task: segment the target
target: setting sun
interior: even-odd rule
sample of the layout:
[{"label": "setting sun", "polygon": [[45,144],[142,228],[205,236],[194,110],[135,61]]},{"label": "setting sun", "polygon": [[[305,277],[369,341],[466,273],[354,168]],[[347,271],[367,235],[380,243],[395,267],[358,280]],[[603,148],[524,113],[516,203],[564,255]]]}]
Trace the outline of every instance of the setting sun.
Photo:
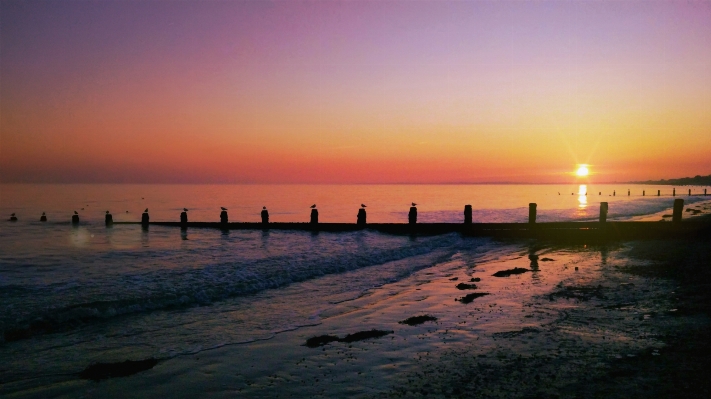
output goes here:
[{"label": "setting sun", "polygon": [[576,172],[576,175],[581,177],[586,176],[589,174],[589,169],[588,171],[587,165],[580,165]]}]

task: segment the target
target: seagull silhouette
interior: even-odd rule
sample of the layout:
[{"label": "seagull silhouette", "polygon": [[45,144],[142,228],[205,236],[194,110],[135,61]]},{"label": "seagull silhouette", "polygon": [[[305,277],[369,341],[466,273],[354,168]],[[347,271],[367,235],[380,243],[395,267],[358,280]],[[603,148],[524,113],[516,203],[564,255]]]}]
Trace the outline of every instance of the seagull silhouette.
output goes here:
[{"label": "seagull silhouette", "polygon": [[42,215],[45,216],[45,212],[42,212]]},{"label": "seagull silhouette", "polygon": [[14,217],[15,215],[15,213],[13,213],[12,212],[11,217]]},{"label": "seagull silhouette", "polygon": [[146,214],[148,212],[148,208],[147,207],[144,211]]},{"label": "seagull silhouette", "polygon": [[266,206],[263,206],[263,210],[266,210]]},{"label": "seagull silhouette", "polygon": [[362,209],[363,208],[368,207],[364,204],[361,204]]},{"label": "seagull silhouette", "polygon": [[315,209],[316,208],[316,204],[314,204],[309,208]]},{"label": "seagull silhouette", "polygon": [[106,214],[109,214],[109,211],[107,209]]},{"label": "seagull silhouette", "polygon": [[183,211],[186,212],[189,210],[187,208],[183,208]]},{"label": "seagull silhouette", "polygon": [[224,211],[228,210],[228,209],[224,207],[219,207],[222,208],[220,209]]},{"label": "seagull silhouette", "polygon": [[413,202],[411,203],[413,207],[416,206],[417,206],[417,204]]},{"label": "seagull silhouette", "polygon": [[78,212],[76,211],[73,212],[75,213],[73,214],[78,215]]}]

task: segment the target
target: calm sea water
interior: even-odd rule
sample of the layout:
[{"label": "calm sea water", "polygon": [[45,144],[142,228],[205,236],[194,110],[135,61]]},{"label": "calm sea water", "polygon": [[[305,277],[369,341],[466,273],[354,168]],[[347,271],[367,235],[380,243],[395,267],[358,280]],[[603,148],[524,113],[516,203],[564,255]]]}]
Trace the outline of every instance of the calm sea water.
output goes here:
[{"label": "calm sea water", "polygon": [[[111,210],[115,221],[138,221],[144,208],[148,208],[153,221],[176,221],[183,207],[188,207],[191,221],[218,221],[221,206],[229,208],[230,221],[258,221],[262,206],[268,207],[272,221],[287,222],[308,221],[310,204],[317,203],[322,222],[354,222],[361,203],[367,204],[368,222],[406,222],[410,202],[417,202],[420,222],[462,222],[464,204],[473,205],[475,222],[525,222],[530,202],[537,202],[540,221],[593,220],[598,216],[600,200],[610,202],[610,219],[633,219],[663,213],[672,207],[671,187],[620,185],[279,185],[1,185],[0,213],[6,217],[15,212],[20,221],[0,223],[0,375],[0,385],[80,371],[93,361],[115,361],[153,357],[166,358],[230,344],[256,341],[332,317],[332,305],[361,296],[367,291],[454,258],[467,259],[501,249],[501,245],[486,239],[464,238],[456,234],[427,237],[390,236],[366,231],[339,234],[273,231],[221,231],[209,229],[180,229],[152,226],[145,231],[136,225],[103,226],[104,211]],[[709,199],[699,196],[687,197],[688,187],[677,188],[677,197],[692,203]],[[74,210],[78,211],[82,222],[76,227],[68,223]],[[44,211],[50,221],[40,224],[38,216]],[[703,188],[692,187],[694,193],[703,192]]]}]

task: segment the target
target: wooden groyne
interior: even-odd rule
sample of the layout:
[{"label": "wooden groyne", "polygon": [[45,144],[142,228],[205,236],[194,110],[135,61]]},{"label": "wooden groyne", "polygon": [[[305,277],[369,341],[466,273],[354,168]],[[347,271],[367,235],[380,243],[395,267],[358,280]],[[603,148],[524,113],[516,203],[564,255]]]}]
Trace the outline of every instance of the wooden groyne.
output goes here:
[{"label": "wooden groyne", "polygon": [[[234,222],[230,223],[210,222],[150,222],[150,225],[186,228],[211,228],[225,230],[276,230],[322,232],[349,232],[365,230],[397,235],[434,235],[450,233],[459,233],[465,236],[503,238],[534,238],[558,241],[596,241],[686,237],[704,234],[711,234],[711,221],[693,220],[678,223],[668,222],[563,222],[537,223],[419,223],[415,224],[395,223],[372,223],[365,225],[359,225],[355,223],[265,223]],[[141,224],[138,222],[114,223],[117,224]]]}]

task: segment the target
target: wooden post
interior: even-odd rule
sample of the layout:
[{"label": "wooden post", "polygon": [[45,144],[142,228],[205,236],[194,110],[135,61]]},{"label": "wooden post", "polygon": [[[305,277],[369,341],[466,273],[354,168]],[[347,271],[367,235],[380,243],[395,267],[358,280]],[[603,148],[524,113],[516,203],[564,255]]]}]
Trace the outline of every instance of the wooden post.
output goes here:
[{"label": "wooden post", "polygon": [[630,193],[630,189],[628,189],[628,196],[632,195]]},{"label": "wooden post", "polygon": [[613,190],[613,196],[616,196],[616,192],[617,191]]},{"label": "wooden post", "polygon": [[608,210],[608,202],[601,202],[600,205],[600,209],[599,222],[601,223],[605,223],[606,221]]},{"label": "wooden post", "polygon": [[45,212],[43,212],[40,218],[41,223],[42,222],[46,222],[47,220],[47,218]]},{"label": "wooden post", "polygon": [[467,224],[472,224],[472,213],[473,213],[471,205],[465,205],[464,212],[464,223]]},{"label": "wooden post", "polygon": [[[149,224],[149,216],[148,212],[143,212],[141,218],[141,224],[144,226],[148,226]],[[182,219],[182,214],[181,216],[181,221]]]},{"label": "wooden post", "polygon": [[675,187],[673,190],[673,196],[677,195],[675,193]]},{"label": "wooden post", "polygon": [[357,215],[357,225],[366,225],[366,211],[364,208],[360,208]]},{"label": "wooden post", "polygon": [[672,221],[675,222],[681,222],[682,216],[683,211],[684,201],[683,199],[676,199],[674,200],[673,211],[673,217]]},{"label": "wooden post", "polygon": [[188,222],[188,218],[187,213],[186,211],[182,211],[180,215],[180,221],[181,225],[186,226]]},{"label": "wooden post", "polygon": [[536,212],[537,204],[535,203],[529,203],[529,223],[531,224],[535,224],[536,222]]},{"label": "wooden post", "polygon": [[313,224],[318,224],[318,210],[316,209],[312,209],[311,212],[310,219],[310,223]]},{"label": "wooden post", "polygon": [[415,206],[411,206],[409,211],[408,218],[409,225],[410,224],[416,224],[417,220],[417,209]]},{"label": "wooden post", "polygon": [[643,196],[645,196],[645,190],[643,190]]},{"label": "wooden post", "polygon": [[660,190],[658,190],[658,196],[660,196]]},{"label": "wooden post", "polygon": [[228,222],[228,214],[226,210],[222,210],[220,214],[220,223],[223,224],[227,224]]},{"label": "wooden post", "polygon": [[79,222],[79,216],[78,214],[74,214],[73,216],[72,214],[72,218],[71,220],[72,224],[78,224]]},{"label": "wooden post", "polygon": [[689,189],[688,192],[688,196],[691,196],[691,189]]},{"label": "wooden post", "polygon": [[707,189],[704,189],[704,196],[707,196]]},{"label": "wooden post", "polygon": [[113,224],[113,220],[112,215],[108,212],[110,211],[106,211],[105,218],[105,225],[108,226],[112,225]]},{"label": "wooden post", "polygon": [[269,222],[269,214],[265,206],[263,209],[261,212],[261,216],[262,224],[268,224]]}]

